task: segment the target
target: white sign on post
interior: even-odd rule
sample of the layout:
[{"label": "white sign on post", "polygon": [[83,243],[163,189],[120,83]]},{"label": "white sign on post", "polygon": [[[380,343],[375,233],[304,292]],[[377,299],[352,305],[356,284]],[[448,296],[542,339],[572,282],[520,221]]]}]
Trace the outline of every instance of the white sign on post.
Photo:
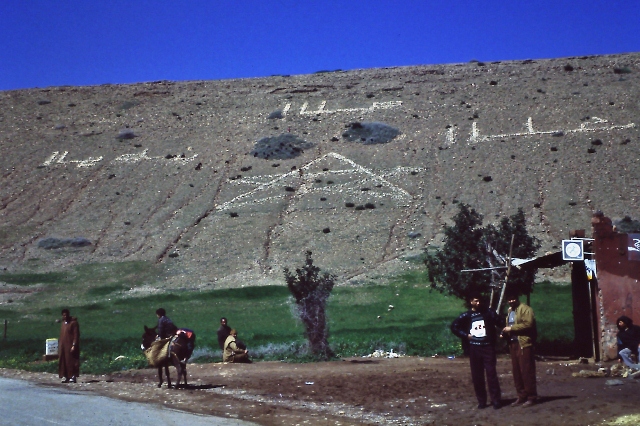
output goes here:
[{"label": "white sign on post", "polygon": [[52,338],[48,339],[46,339],[46,342],[45,355],[49,356],[50,355],[58,355],[58,339]]},{"label": "white sign on post", "polygon": [[568,261],[583,261],[584,259],[583,240],[562,240],[562,248],[563,260]]}]

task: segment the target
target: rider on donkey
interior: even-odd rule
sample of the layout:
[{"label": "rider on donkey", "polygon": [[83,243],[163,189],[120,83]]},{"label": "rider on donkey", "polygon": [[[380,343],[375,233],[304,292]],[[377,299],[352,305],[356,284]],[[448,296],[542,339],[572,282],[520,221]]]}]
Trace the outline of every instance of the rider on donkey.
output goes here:
[{"label": "rider on donkey", "polygon": [[187,385],[186,364],[194,350],[196,337],[194,330],[184,328],[178,329],[172,321],[166,316],[166,312],[163,308],[159,308],[156,312],[158,319],[158,325],[154,328],[144,327],[145,331],[143,338],[142,348],[151,366],[158,368],[158,376],[159,380],[158,387],[162,386],[162,369],[164,368],[168,386],[171,387],[171,382],[169,372],[169,365],[173,365],[176,369],[178,374],[178,378],[176,386],[180,386],[181,377],[184,377],[184,384]]},{"label": "rider on donkey", "polygon": [[160,308],[156,310],[156,314],[158,318],[157,328],[156,326],[157,339],[163,339],[171,337],[175,334],[178,329],[172,321],[171,319],[166,316],[166,312],[164,308]]},{"label": "rider on donkey", "polygon": [[[155,311],[158,318],[158,323],[156,329],[157,336],[155,340],[159,340],[176,336],[184,338],[187,348],[186,357],[180,361],[186,362],[190,357],[195,346],[195,334],[192,330],[184,328],[180,329],[174,324],[170,318],[166,316],[166,309],[160,308]],[[175,340],[171,343],[176,343]]]}]

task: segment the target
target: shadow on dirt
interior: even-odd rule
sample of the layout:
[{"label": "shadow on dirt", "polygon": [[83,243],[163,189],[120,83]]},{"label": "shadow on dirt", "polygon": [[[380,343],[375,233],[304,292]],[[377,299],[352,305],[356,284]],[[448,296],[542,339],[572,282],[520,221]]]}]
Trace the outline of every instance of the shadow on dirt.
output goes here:
[{"label": "shadow on dirt", "polygon": [[[557,396],[538,396],[536,401],[536,405],[538,405],[546,403],[557,400],[570,399],[578,398],[577,396],[569,395],[559,395]],[[516,398],[509,399],[503,399],[502,402],[503,406],[508,406],[513,403],[518,399]]]},{"label": "shadow on dirt", "polygon": [[226,386],[225,384],[218,384],[214,385],[212,384],[196,385],[186,384],[188,385],[181,384],[177,386],[178,389],[197,390],[202,390],[227,387]]}]

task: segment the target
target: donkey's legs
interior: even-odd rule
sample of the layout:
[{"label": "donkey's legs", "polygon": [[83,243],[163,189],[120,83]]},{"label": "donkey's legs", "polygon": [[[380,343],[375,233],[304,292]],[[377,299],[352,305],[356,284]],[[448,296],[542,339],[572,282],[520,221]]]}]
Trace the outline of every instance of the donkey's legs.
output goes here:
[{"label": "donkey's legs", "polygon": [[168,388],[170,388],[172,387],[170,375],[169,368],[169,363],[166,363],[164,367],[165,369],[165,373],[166,375]]},{"label": "donkey's legs", "polygon": [[159,388],[161,387],[163,382],[162,367],[158,367],[158,376],[159,382],[157,386]]},{"label": "donkey's legs", "polygon": [[184,382],[185,387],[188,383],[187,382],[187,370],[186,365],[187,361],[185,359],[184,361],[180,361],[180,365],[181,364],[184,381]]},{"label": "donkey's legs", "polygon": [[[175,368],[176,368],[177,376],[177,380],[175,388],[177,388],[180,386],[180,382],[182,377],[185,373],[184,372],[183,366],[180,360],[176,354],[172,352],[170,356],[171,357],[171,361]],[[186,385],[186,380],[185,383]]]}]

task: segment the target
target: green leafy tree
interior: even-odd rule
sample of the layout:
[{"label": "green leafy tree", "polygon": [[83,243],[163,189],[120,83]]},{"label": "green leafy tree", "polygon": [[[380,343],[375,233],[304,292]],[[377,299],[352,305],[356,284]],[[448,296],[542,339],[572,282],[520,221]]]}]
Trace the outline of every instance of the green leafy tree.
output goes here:
[{"label": "green leafy tree", "polygon": [[434,253],[427,253],[425,261],[428,271],[431,287],[441,292],[449,293],[464,300],[466,295],[477,291],[486,292],[485,283],[489,282],[490,275],[488,271],[460,272],[464,269],[478,269],[483,267],[485,258],[483,247],[482,216],[467,204],[461,203],[459,207],[459,212],[453,217],[453,226],[444,226],[444,245]]},{"label": "green leafy tree", "polygon": [[[427,253],[425,261],[432,288],[455,296],[464,300],[471,294],[477,292],[488,295],[492,284],[503,282],[506,276],[506,269],[489,269],[467,272],[462,272],[463,270],[504,267],[509,253],[512,234],[514,236],[513,257],[526,258],[533,257],[540,245],[536,238],[528,235],[524,212],[520,208],[517,213],[509,218],[503,218],[497,226],[489,225],[482,228],[482,216],[468,205],[460,203],[458,213],[453,217],[453,226],[445,226],[443,246],[434,252]],[[529,294],[532,289],[536,270],[519,270],[512,267],[509,279],[510,287],[515,288],[522,294]]]},{"label": "green leafy tree", "polygon": [[284,271],[285,278],[288,288],[295,300],[299,317],[305,327],[305,335],[309,341],[311,353],[321,359],[330,359],[333,355],[328,343],[328,328],[326,322],[326,304],[335,283],[336,277],[328,273],[320,273],[320,268],[313,265],[312,252],[307,250],[304,267],[296,269],[294,274],[285,266]]}]

